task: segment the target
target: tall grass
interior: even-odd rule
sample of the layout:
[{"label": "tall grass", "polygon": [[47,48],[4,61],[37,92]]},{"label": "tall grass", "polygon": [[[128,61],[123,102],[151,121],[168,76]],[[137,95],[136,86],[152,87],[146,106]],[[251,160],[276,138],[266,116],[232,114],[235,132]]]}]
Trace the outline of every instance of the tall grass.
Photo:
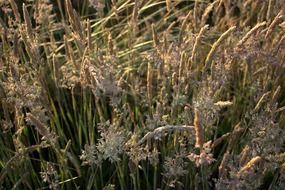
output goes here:
[{"label": "tall grass", "polygon": [[285,2],[272,0],[254,1],[249,0],[183,1],[135,0],[85,1],[81,4],[72,0],[58,1],[43,0],[25,1],[0,1],[1,12],[0,25],[0,127],[0,189],[132,189],[136,190],[151,189],[219,189],[261,189],[282,190],[285,185],[285,136],[284,132],[285,120],[285,77],[284,73],[285,49]]}]

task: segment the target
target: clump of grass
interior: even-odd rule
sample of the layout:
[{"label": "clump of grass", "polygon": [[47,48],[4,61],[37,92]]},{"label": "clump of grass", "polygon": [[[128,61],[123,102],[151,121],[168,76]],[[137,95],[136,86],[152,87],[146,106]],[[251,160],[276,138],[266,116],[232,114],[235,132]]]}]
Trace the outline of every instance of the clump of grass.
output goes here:
[{"label": "clump of grass", "polygon": [[285,183],[284,166],[285,161],[284,148],[285,105],[284,96],[284,1],[261,1],[241,0],[233,1],[159,1],[155,0],[139,1],[86,1],[80,6],[74,1],[20,1],[0,1],[0,141],[0,187],[6,189],[199,189],[282,189]]}]

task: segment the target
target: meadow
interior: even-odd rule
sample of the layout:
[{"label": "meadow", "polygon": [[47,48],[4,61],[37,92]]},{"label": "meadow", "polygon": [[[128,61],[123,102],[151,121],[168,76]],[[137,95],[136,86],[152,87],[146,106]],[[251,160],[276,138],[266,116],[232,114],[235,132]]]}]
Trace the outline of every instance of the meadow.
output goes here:
[{"label": "meadow", "polygon": [[0,0],[0,190],[63,190],[67,189],[86,190],[213,190],[283,190],[285,186],[285,0],[60,0]]}]

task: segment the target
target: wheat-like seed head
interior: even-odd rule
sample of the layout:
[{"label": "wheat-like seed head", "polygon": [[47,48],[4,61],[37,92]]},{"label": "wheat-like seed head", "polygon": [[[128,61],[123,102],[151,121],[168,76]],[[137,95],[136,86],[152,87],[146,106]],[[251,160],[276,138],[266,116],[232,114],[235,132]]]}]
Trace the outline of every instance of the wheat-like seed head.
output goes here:
[{"label": "wheat-like seed head", "polygon": [[253,158],[238,171],[237,176],[240,177],[247,171],[251,169],[263,160],[262,159],[260,156],[257,156]]},{"label": "wheat-like seed head", "polygon": [[259,30],[265,26],[266,26],[266,22],[264,20],[264,22],[256,24],[250,31],[246,33],[244,37],[237,43],[237,47],[241,46],[241,45],[245,44],[246,41],[252,36],[256,34]]},{"label": "wheat-like seed head", "polygon": [[147,95],[150,102],[151,102],[152,98],[152,91],[153,85],[152,87],[153,77],[153,71],[151,63],[149,61],[148,65],[147,76]]},{"label": "wheat-like seed head", "polygon": [[239,164],[241,167],[245,166],[246,162],[247,163],[250,156],[250,150],[251,150],[249,146],[247,144],[243,149],[240,155],[240,160]]},{"label": "wheat-like seed head", "polygon": [[166,5],[168,13],[169,12],[171,11],[171,0],[166,0]]},{"label": "wheat-like seed head", "polygon": [[224,155],[221,163],[219,167],[219,178],[222,179],[226,178],[226,174],[227,170],[226,167],[229,161],[230,157],[230,153],[227,151]]},{"label": "wheat-like seed head", "polygon": [[202,27],[199,32],[195,40],[195,43],[194,43],[192,51],[190,61],[191,59],[191,61],[193,64],[195,60],[195,56],[197,52],[196,53],[199,44],[203,35],[205,32],[209,27],[209,25],[206,25]]},{"label": "wheat-like seed head", "polygon": [[203,133],[201,123],[200,125],[199,113],[198,109],[195,108],[194,112],[195,112],[194,118],[194,122],[195,136],[196,142],[195,147],[202,148],[203,146]]}]

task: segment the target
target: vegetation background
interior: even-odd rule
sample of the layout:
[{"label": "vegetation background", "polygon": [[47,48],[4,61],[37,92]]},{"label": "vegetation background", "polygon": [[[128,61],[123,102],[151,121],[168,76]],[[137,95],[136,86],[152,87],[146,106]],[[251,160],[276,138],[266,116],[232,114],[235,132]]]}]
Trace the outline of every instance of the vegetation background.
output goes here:
[{"label": "vegetation background", "polygon": [[127,189],[142,190],[146,189],[245,190],[259,189],[282,190],[285,186],[285,97],[285,0],[105,0],[0,0],[0,189],[93,189],[98,190]]}]

